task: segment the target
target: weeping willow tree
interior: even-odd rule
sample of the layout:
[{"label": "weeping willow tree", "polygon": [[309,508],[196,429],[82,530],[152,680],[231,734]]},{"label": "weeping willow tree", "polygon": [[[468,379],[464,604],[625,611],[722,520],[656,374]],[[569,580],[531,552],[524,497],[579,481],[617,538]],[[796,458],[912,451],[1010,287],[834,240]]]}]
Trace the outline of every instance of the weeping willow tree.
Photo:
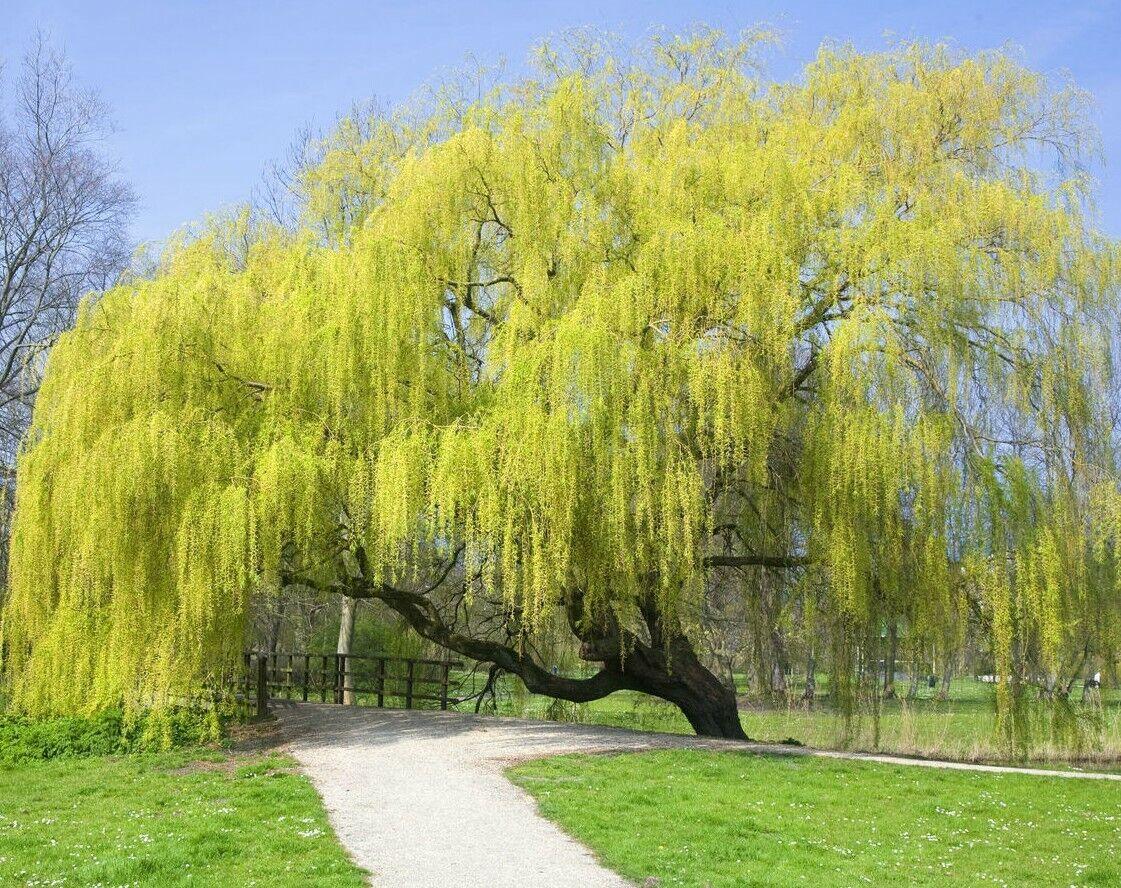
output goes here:
[{"label": "weeping willow tree", "polygon": [[[619,55],[592,38],[539,50],[531,76],[471,96],[445,90],[423,106],[339,129],[299,180],[309,221],[301,231],[280,231],[239,216],[169,250],[160,272],[92,299],[52,353],[20,467],[3,635],[5,689],[13,706],[37,714],[170,699],[237,662],[253,603],[295,588],[382,601],[427,640],[518,675],[532,692],[584,702],[627,688],[676,703],[699,734],[742,737],[734,692],[708,670],[693,646],[708,593],[733,583],[746,597],[775,582],[814,598],[813,614],[830,621],[838,676],[887,619],[904,620],[913,634],[950,638],[973,613],[990,632],[1005,714],[1025,681],[1081,649],[1114,650],[1120,623],[1116,547],[1121,521],[1114,450],[1111,338],[1116,330],[1121,252],[1095,229],[1081,160],[1090,148],[1081,94],[1053,86],[1000,52],[966,57],[942,46],[904,45],[876,55],[826,46],[795,83],[767,83],[757,64],[760,35],[732,42],[705,31]],[[560,624],[576,638],[593,677],[554,675],[534,639]]]}]

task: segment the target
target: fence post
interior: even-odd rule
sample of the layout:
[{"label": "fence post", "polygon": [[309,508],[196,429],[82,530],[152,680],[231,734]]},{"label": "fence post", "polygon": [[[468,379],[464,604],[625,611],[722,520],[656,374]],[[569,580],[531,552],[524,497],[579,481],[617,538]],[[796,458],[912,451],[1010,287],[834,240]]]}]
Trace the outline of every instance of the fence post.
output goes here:
[{"label": "fence post", "polygon": [[386,669],[386,661],[383,657],[378,659],[378,679],[377,704],[379,708],[384,708],[385,677]]},{"label": "fence post", "polygon": [[308,702],[309,688],[310,654],[306,653],[304,655],[304,663],[302,681],[302,702]]},{"label": "fence post", "polygon": [[346,667],[346,654],[335,654],[335,704],[343,704],[345,691],[346,677],[345,671]]},{"label": "fence post", "polygon": [[268,665],[266,656],[258,654],[257,661],[257,718],[265,718],[268,714],[269,693],[268,680]]},{"label": "fence post", "polygon": [[406,709],[411,709],[413,700],[414,672],[414,661],[408,659],[407,664],[406,697]]},{"label": "fence post", "polygon": [[450,663],[444,661],[442,668],[441,701],[440,699],[441,710],[447,710],[448,706],[448,690]]}]

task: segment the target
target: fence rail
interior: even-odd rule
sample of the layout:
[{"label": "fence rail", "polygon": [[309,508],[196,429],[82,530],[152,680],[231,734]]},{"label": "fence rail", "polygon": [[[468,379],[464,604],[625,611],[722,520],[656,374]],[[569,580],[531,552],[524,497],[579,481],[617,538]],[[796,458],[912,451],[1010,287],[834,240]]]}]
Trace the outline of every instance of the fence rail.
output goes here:
[{"label": "fence rail", "polygon": [[363,704],[385,707],[388,701],[411,710],[417,701],[437,703],[443,711],[454,701],[449,698],[449,673],[463,665],[460,661],[343,654],[318,654],[307,652],[249,652],[244,654],[247,695],[254,690],[258,714],[263,716],[267,711],[268,701],[274,697],[292,700]]}]

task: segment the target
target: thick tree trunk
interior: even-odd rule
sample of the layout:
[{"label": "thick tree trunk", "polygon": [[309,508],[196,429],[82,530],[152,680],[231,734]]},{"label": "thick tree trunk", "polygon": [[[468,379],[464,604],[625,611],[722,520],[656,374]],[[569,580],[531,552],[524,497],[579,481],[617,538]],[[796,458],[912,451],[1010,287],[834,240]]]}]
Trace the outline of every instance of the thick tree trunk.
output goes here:
[{"label": "thick tree trunk", "polygon": [[354,693],[351,689],[353,685],[350,655],[352,649],[357,601],[354,597],[342,596],[337,649],[337,653],[344,656],[342,660],[344,665],[343,698],[343,703],[347,705],[353,705],[355,701]]},{"label": "thick tree trunk", "polygon": [[607,669],[619,671],[636,689],[659,697],[678,706],[699,736],[747,740],[741,724],[735,690],[724,685],[698,658],[692,644],[674,619],[667,619],[658,606],[656,596],[650,595],[638,604],[649,633],[649,643],[630,634],[623,634],[614,620],[609,620],[597,632],[588,630],[581,611],[582,603],[577,595],[568,604],[569,627],[581,638],[589,652],[598,648],[610,656],[597,657]]},{"label": "thick tree trunk", "polygon": [[702,664],[688,638],[675,623],[664,621],[653,596],[639,605],[650,634],[648,640],[622,630],[610,614],[598,621],[584,620],[582,596],[574,592],[566,605],[570,627],[581,643],[581,657],[587,661],[603,663],[603,668],[591,678],[576,679],[553,674],[534,660],[530,653],[491,639],[464,635],[446,622],[442,613],[426,595],[382,584],[369,584],[358,592],[359,597],[376,597],[402,616],[417,633],[436,644],[470,658],[496,664],[504,670],[519,676],[530,692],[580,703],[602,698],[618,690],[633,690],[653,695],[677,705],[699,736],[747,740],[739,718],[736,694]]},{"label": "thick tree trunk", "polygon": [[631,651],[620,660],[604,661],[608,668],[618,670],[632,689],[651,694],[674,704],[680,709],[696,733],[700,736],[747,740],[739,716],[736,694],[701,663],[688,639],[682,634],[676,634],[666,645],[667,649],[636,643]]}]

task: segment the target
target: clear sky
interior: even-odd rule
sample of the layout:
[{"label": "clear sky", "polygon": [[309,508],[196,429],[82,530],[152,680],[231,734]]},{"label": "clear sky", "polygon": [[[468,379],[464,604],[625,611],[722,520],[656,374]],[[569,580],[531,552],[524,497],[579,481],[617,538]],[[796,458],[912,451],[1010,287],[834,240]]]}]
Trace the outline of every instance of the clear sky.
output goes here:
[{"label": "clear sky", "polygon": [[0,0],[0,56],[14,62],[36,29],[45,30],[67,53],[83,83],[97,88],[113,108],[118,129],[111,146],[142,201],[133,231],[137,239],[161,239],[181,224],[248,197],[268,161],[281,155],[301,125],[325,126],[355,102],[376,97],[384,103],[396,102],[471,56],[487,61],[503,57],[514,70],[523,65],[530,48],[542,38],[571,26],[593,25],[633,39],[657,25],[679,30],[700,22],[735,31],[765,21],[785,32],[784,46],[773,58],[771,70],[778,77],[793,76],[826,37],[845,40],[867,49],[882,48],[890,38],[949,39],[967,49],[1017,45],[1029,65],[1052,75],[1067,74],[1095,95],[1105,163],[1095,169],[1102,227],[1121,237],[1121,0],[1070,0],[1066,2],[946,0],[736,2],[732,0],[647,0],[547,0],[543,2],[316,0],[162,2],[151,0]]}]

